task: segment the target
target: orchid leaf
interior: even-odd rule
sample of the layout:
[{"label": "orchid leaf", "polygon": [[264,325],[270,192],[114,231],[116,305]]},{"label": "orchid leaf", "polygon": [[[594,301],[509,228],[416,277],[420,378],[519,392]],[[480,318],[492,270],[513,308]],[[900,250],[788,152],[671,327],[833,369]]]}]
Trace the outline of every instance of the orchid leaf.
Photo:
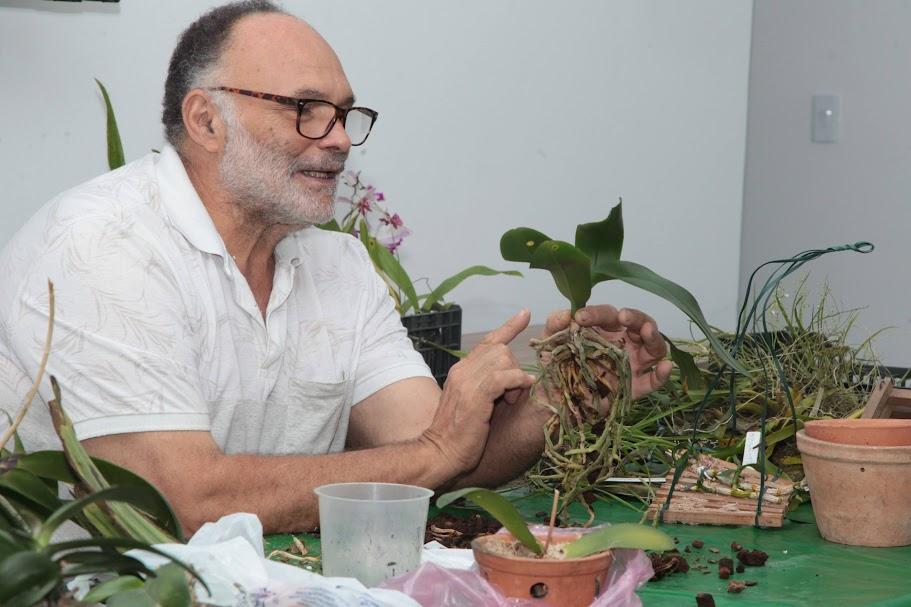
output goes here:
[{"label": "orchid leaf", "polygon": [[359,226],[360,238],[366,248],[371,259],[378,270],[392,281],[405,294],[405,299],[400,311],[404,315],[410,308],[418,309],[418,297],[412,281],[410,277],[398,260],[390,251],[373,237],[368,235],[368,227],[365,220],[362,218]]},{"label": "orchid leaf", "polygon": [[140,589],[130,589],[116,594],[110,597],[106,602],[107,607],[160,607],[154,599],[148,595],[144,588]]},{"label": "orchid leaf", "polygon": [[591,258],[593,267],[597,266],[602,260],[609,260],[616,261],[620,259],[623,243],[624,233],[622,215],[622,201],[610,210],[609,217],[600,222],[583,224],[578,225],[575,238],[575,246]]},{"label": "orchid leaf", "polygon": [[542,554],[543,550],[515,507],[511,502],[498,493],[483,488],[471,487],[447,493],[437,498],[436,506],[441,509],[458,499],[463,497],[473,502],[485,510],[495,518],[514,536],[524,545],[536,554]]},{"label": "orchid leaf", "polygon": [[83,597],[82,602],[88,604],[102,603],[115,594],[131,590],[138,590],[144,588],[144,582],[135,576],[129,575],[125,575],[109,580],[95,586]]},{"label": "orchid leaf", "polygon": [[329,221],[325,223],[317,225],[318,228],[329,231],[338,232],[342,231],[340,226],[337,220],[333,218]]},{"label": "orchid leaf", "polygon": [[111,170],[117,169],[125,164],[125,157],[113,107],[106,89],[102,83],[97,79],[95,80],[102,93],[107,113],[107,145],[108,163]]},{"label": "orchid leaf", "polygon": [[153,572],[144,564],[135,558],[114,552],[81,551],[67,554],[64,559],[66,565],[62,572],[65,577],[72,577],[80,575],[93,575],[107,573],[127,574],[132,573],[150,574]]},{"label": "orchid leaf", "polygon": [[692,355],[676,346],[673,341],[662,333],[662,336],[668,345],[670,352],[670,357],[679,370],[681,379],[688,390],[699,390],[705,388],[705,383]]},{"label": "orchid leaf", "polygon": [[534,254],[537,248],[544,242],[551,240],[548,236],[536,230],[525,227],[519,227],[508,231],[501,237],[500,246],[501,254],[505,260],[511,261],[531,263]]},{"label": "orchid leaf", "polygon": [[520,272],[512,270],[508,271],[503,271],[495,270],[486,266],[476,265],[468,268],[446,279],[435,289],[428,294],[421,309],[425,312],[432,310],[434,305],[440,301],[451,291],[467,278],[478,275],[489,276],[499,275],[522,276]]},{"label": "orchid leaf", "polygon": [[145,590],[161,607],[191,607],[192,600],[186,576],[180,567],[172,563],[163,566],[156,570],[155,577],[146,581]]},{"label": "orchid leaf", "polygon": [[577,540],[567,544],[564,548],[564,553],[568,559],[579,558],[614,548],[662,551],[674,549],[674,541],[669,535],[650,526],[631,523],[622,523],[603,527],[586,534]]},{"label": "orchid leaf", "polygon": [[0,493],[18,502],[28,504],[37,514],[47,516],[59,508],[62,504],[61,500],[35,475],[23,469],[14,468],[0,475]]},{"label": "orchid leaf", "polygon": [[50,592],[62,582],[59,567],[45,555],[39,552],[29,551],[23,551],[14,554],[0,561],[0,605],[7,607],[30,607],[41,602]]},{"label": "orchid leaf", "polygon": [[714,333],[694,296],[682,286],[662,277],[646,267],[632,262],[615,260],[603,260],[599,265],[593,268],[593,273],[617,279],[652,293],[673,304],[684,313],[699,327],[723,362],[743,375],[749,375],[749,371],[730,354]]},{"label": "orchid leaf", "polygon": [[572,313],[585,305],[591,295],[591,260],[587,255],[573,245],[563,241],[551,240],[540,244],[534,252],[531,262],[531,268],[546,269],[551,272],[558,289],[562,294],[570,300],[572,308]]}]

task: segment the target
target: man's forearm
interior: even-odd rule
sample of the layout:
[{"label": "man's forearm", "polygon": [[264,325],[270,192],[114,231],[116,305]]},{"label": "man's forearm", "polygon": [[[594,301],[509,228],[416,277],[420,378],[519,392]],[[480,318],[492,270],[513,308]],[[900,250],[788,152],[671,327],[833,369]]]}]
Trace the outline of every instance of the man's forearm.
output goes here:
[{"label": "man's forearm", "polygon": [[478,466],[471,471],[457,478],[449,485],[454,488],[474,486],[495,487],[503,484],[520,476],[539,459],[544,448],[544,426],[553,413],[545,407],[532,403],[532,399],[528,398],[512,405],[502,401],[497,404],[492,417],[490,431],[484,452]]},{"label": "man's forearm", "polygon": [[[433,445],[421,439],[376,448],[317,456],[224,455],[214,444],[176,440],[171,444],[152,446],[141,439],[125,442],[122,449],[117,448],[116,436],[88,440],[89,453],[130,468],[155,484],[172,504],[186,530],[191,533],[204,523],[233,512],[251,512],[259,516],[266,533],[308,530],[318,526],[318,508],[314,488],[327,483],[366,481],[402,483],[437,488],[455,474],[439,456]],[[161,436],[183,433],[149,433]]]}]

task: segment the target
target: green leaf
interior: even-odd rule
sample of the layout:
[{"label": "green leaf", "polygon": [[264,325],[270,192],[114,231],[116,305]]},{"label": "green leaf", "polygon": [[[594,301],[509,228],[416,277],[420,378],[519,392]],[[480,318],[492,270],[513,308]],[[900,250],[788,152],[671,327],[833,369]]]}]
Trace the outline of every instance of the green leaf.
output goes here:
[{"label": "green leaf", "polygon": [[562,241],[552,240],[543,243],[535,249],[531,262],[531,268],[550,270],[559,291],[570,300],[572,309],[571,313],[584,306],[590,297],[592,284],[591,279],[591,261],[588,256],[573,245]]},{"label": "green leaf", "polygon": [[[99,458],[90,458],[100,473],[111,485],[139,487],[146,491],[139,498],[137,505],[142,511],[153,517],[155,521],[182,542],[183,536],[178,519],[169,504],[153,485],[131,471]],[[63,452],[59,451],[37,451],[21,457],[16,467],[29,471],[42,478],[72,484],[77,483],[78,479],[70,467]]]},{"label": "green leaf", "polygon": [[622,548],[660,551],[673,550],[675,541],[667,534],[650,526],[630,523],[623,523],[604,527],[587,534],[565,546],[564,550],[567,558],[579,558],[614,548]]},{"label": "green leaf", "polygon": [[329,221],[325,223],[317,225],[318,228],[329,231],[338,232],[342,232],[341,228],[336,219],[333,218]]},{"label": "green leaf", "polygon": [[535,250],[544,242],[551,240],[548,236],[536,230],[525,227],[519,227],[508,231],[501,237],[500,246],[501,255],[506,261],[511,261],[531,263]]},{"label": "green leaf", "polygon": [[99,584],[95,586],[83,597],[82,602],[87,604],[102,603],[115,594],[131,590],[143,589],[145,582],[134,576],[127,575],[118,577]]},{"label": "green leaf", "polygon": [[0,475],[0,493],[21,502],[25,502],[33,506],[36,514],[43,516],[47,516],[62,506],[62,501],[48,489],[42,480],[32,473],[22,469],[15,468]]},{"label": "green leaf", "polygon": [[121,574],[134,573],[150,574],[152,573],[140,560],[114,552],[81,551],[67,554],[61,559],[67,563],[63,573],[66,577],[73,577],[86,574],[115,573]]},{"label": "green leaf", "polygon": [[38,603],[57,586],[61,583],[61,576],[58,566],[46,556],[38,552],[24,551],[12,555],[0,561],[0,605],[7,607],[30,607]]},{"label": "green leaf", "polygon": [[441,300],[451,291],[467,278],[477,275],[490,276],[498,275],[523,276],[519,271],[500,271],[481,265],[474,265],[444,280],[438,287],[428,294],[422,307],[423,312],[430,311],[437,302]]},{"label": "green leaf", "polygon": [[601,262],[598,266],[593,268],[595,273],[617,279],[655,294],[673,304],[690,318],[700,329],[705,335],[720,358],[729,366],[744,375],[749,375],[749,371],[731,355],[717,337],[704,316],[694,296],[684,288],[677,284],[660,276],[645,266],[627,261],[607,261]]},{"label": "green leaf", "polygon": [[622,201],[610,210],[608,217],[603,221],[578,225],[574,244],[592,260],[592,266],[597,266],[601,260],[611,260],[616,261],[620,259],[624,236],[622,214]]},{"label": "green leaf", "polygon": [[107,607],[159,607],[156,603],[146,592],[144,588],[140,589],[125,590],[110,597],[106,603]]},{"label": "green leaf", "polygon": [[113,170],[126,164],[121,140],[113,108],[108,94],[103,84],[98,79],[94,79],[102,92],[107,114],[107,148],[109,169]]},{"label": "green leaf", "polygon": [[156,570],[155,577],[146,581],[146,592],[162,607],[192,607],[191,596],[188,582],[183,570],[175,564],[168,564]]},{"label": "green leaf", "polygon": [[379,243],[375,238],[368,235],[366,221],[362,220],[359,229],[361,239],[365,246],[371,259],[378,270],[389,278],[405,295],[405,300],[400,311],[404,315],[410,308],[418,309],[418,297],[410,277],[393,254],[384,246]]},{"label": "green leaf", "polygon": [[691,354],[677,347],[672,340],[662,333],[662,335],[669,347],[671,359],[679,369],[681,378],[684,382],[687,390],[699,390],[704,388],[705,384],[702,375]]},{"label": "green leaf", "polygon": [[47,545],[52,535],[61,524],[77,515],[88,505],[103,501],[120,502],[125,502],[133,504],[142,503],[147,499],[147,490],[139,487],[119,486],[113,486],[98,491],[68,503],[56,511],[44,521],[36,538],[40,545]]},{"label": "green leaf", "polygon": [[495,518],[514,536],[524,545],[536,554],[542,554],[543,550],[534,536],[530,531],[515,506],[508,500],[496,492],[481,488],[473,487],[447,493],[439,497],[436,503],[437,507],[441,509],[458,499],[463,497],[473,502],[488,512]]}]

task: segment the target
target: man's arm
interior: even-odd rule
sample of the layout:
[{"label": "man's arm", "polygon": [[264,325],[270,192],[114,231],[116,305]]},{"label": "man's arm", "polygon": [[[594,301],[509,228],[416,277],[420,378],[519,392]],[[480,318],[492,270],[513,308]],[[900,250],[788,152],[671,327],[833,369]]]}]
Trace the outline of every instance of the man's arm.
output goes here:
[{"label": "man's arm", "polygon": [[352,481],[394,482],[436,488],[477,465],[487,439],[494,402],[507,391],[527,390],[533,379],[516,367],[506,344],[528,324],[527,312],[507,322],[451,371],[452,380],[442,395],[432,380],[406,380],[392,384],[353,408],[349,430],[351,446],[361,450],[314,456],[225,455],[207,432],[157,432],[118,434],[83,440],[89,454],[125,466],[153,483],[170,501],[187,532],[193,532],[204,523],[230,513],[244,511],[258,514],[266,533],[314,528],[318,523],[317,501],[313,489],[323,484]]}]

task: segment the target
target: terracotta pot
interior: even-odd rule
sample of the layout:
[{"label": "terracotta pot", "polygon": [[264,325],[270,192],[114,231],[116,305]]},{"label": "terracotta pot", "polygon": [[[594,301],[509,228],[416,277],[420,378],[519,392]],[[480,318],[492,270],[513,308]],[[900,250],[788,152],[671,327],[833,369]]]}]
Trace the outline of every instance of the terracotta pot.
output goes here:
[{"label": "terracotta pot", "polygon": [[904,446],[911,445],[911,419],[835,419],[810,421],[805,424],[806,435],[819,440],[843,444],[875,446]]},{"label": "terracotta pot", "polygon": [[801,454],[819,532],[828,541],[859,546],[902,546],[911,544],[911,449],[911,445],[899,446],[872,446],[843,444],[820,440],[807,436],[805,429],[797,432],[797,444]]},{"label": "terracotta pot", "polygon": [[[494,542],[514,542],[512,536],[497,534],[479,537],[472,541],[472,548],[482,576],[499,589],[505,596],[526,599],[536,599],[553,607],[587,607],[600,595],[604,588],[608,572],[613,561],[613,554],[609,551],[571,560],[542,559],[500,555],[489,552],[489,545]],[[579,536],[569,537],[564,535],[552,542],[568,542]],[[544,543],[544,537],[538,537],[539,543]]]}]

